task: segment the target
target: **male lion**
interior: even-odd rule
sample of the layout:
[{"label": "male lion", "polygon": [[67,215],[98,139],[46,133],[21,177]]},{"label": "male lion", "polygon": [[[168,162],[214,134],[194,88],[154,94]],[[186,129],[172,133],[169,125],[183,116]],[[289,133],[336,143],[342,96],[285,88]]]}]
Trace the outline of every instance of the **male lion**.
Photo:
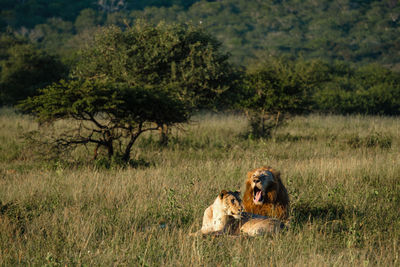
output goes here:
[{"label": "male lion", "polygon": [[204,212],[202,227],[200,231],[193,234],[195,235],[199,233],[206,235],[210,234],[217,235],[223,234],[223,233],[235,235],[242,233],[246,235],[253,236],[269,233],[278,233],[285,225],[277,219],[248,213],[242,213],[242,202],[240,198],[240,192],[238,191],[234,192],[223,190],[221,192],[212,204]]},{"label": "male lion", "polygon": [[274,217],[283,220],[288,220],[289,198],[288,193],[281,180],[279,172],[270,167],[261,167],[247,173],[247,179],[245,183],[246,187],[243,199],[243,205],[246,212],[270,217]]}]

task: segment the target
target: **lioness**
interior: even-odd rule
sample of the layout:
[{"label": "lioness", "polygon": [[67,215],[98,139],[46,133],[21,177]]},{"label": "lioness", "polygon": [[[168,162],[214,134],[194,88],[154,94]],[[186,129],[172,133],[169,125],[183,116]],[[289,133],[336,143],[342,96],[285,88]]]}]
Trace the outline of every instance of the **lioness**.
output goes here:
[{"label": "lioness", "polygon": [[242,209],[242,205],[239,191],[232,192],[230,191],[222,190],[221,192],[212,204],[205,210],[203,218],[203,222],[201,230],[200,230],[202,234],[207,234],[214,233],[212,234],[227,233],[233,233],[237,227],[235,225],[235,219],[240,220],[241,216]]},{"label": "lioness", "polygon": [[202,228],[199,232],[204,235],[211,234],[218,235],[224,233],[236,235],[242,233],[246,235],[253,236],[268,233],[275,233],[280,231],[285,225],[277,219],[267,217],[249,213],[242,212],[242,202],[240,198],[240,192],[238,191],[233,192],[224,190],[222,190],[212,205],[209,206],[204,212]]}]

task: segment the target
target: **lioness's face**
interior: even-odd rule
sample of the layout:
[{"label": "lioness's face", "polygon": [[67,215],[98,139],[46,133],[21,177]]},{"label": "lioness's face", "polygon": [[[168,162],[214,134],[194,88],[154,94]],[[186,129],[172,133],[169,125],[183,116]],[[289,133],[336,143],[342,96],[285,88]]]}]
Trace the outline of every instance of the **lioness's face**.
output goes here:
[{"label": "lioness's face", "polygon": [[266,197],[266,193],[268,188],[273,185],[275,184],[273,175],[270,171],[261,169],[260,170],[256,170],[250,177],[251,181],[251,186],[253,190],[253,200],[254,204],[258,205],[262,205]]},{"label": "lioness's face", "polygon": [[237,219],[240,219],[242,211],[243,211],[242,202],[240,198],[240,192],[236,191],[238,192],[228,192],[224,195],[222,201],[223,199],[224,206],[226,210],[226,214],[230,216],[232,216]]}]

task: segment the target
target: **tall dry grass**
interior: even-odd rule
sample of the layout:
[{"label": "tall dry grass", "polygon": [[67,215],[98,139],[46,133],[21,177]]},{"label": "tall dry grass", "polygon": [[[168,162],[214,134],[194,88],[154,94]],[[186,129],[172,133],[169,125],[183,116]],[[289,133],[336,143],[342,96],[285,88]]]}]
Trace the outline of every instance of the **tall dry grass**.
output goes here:
[{"label": "tall dry grass", "polygon": [[[56,266],[67,265],[196,266],[220,265],[241,266],[289,265],[298,266],[327,266],[346,265],[369,266],[398,266],[400,262],[400,161],[400,118],[352,116],[323,116],[315,115],[296,117],[267,140],[245,139],[247,123],[244,117],[233,115],[215,115],[205,114],[195,117],[192,124],[179,131],[174,131],[167,147],[157,146],[157,135],[143,135],[136,145],[133,157],[149,162],[148,167],[101,169],[84,160],[87,150],[78,148],[68,160],[45,161],[29,156],[33,153],[20,137],[23,133],[36,127],[32,119],[2,110],[0,118],[0,265],[37,265]],[[291,197],[292,216],[290,229],[278,235],[252,238],[223,236],[216,238],[190,237],[188,233],[199,230],[203,211],[213,200],[221,189],[239,189],[243,187],[246,171],[263,165],[270,165],[282,172],[282,177]],[[65,162],[81,162],[72,165]]]}]

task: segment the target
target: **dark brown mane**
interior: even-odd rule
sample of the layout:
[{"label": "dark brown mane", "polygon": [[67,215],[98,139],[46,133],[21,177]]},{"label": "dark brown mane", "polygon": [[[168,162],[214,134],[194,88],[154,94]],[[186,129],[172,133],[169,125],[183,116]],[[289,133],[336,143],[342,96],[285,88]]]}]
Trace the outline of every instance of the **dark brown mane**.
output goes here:
[{"label": "dark brown mane", "polygon": [[[284,220],[288,218],[289,201],[288,193],[281,180],[279,172],[270,167],[262,167],[249,172],[248,171],[246,182],[246,186],[243,199],[243,205],[246,212],[257,214],[265,216],[274,217],[279,219]],[[265,192],[266,199],[262,205],[258,205],[254,204],[253,199],[253,189],[251,186],[251,178],[253,173],[260,169],[270,171],[274,178],[275,184],[271,187]]]}]

